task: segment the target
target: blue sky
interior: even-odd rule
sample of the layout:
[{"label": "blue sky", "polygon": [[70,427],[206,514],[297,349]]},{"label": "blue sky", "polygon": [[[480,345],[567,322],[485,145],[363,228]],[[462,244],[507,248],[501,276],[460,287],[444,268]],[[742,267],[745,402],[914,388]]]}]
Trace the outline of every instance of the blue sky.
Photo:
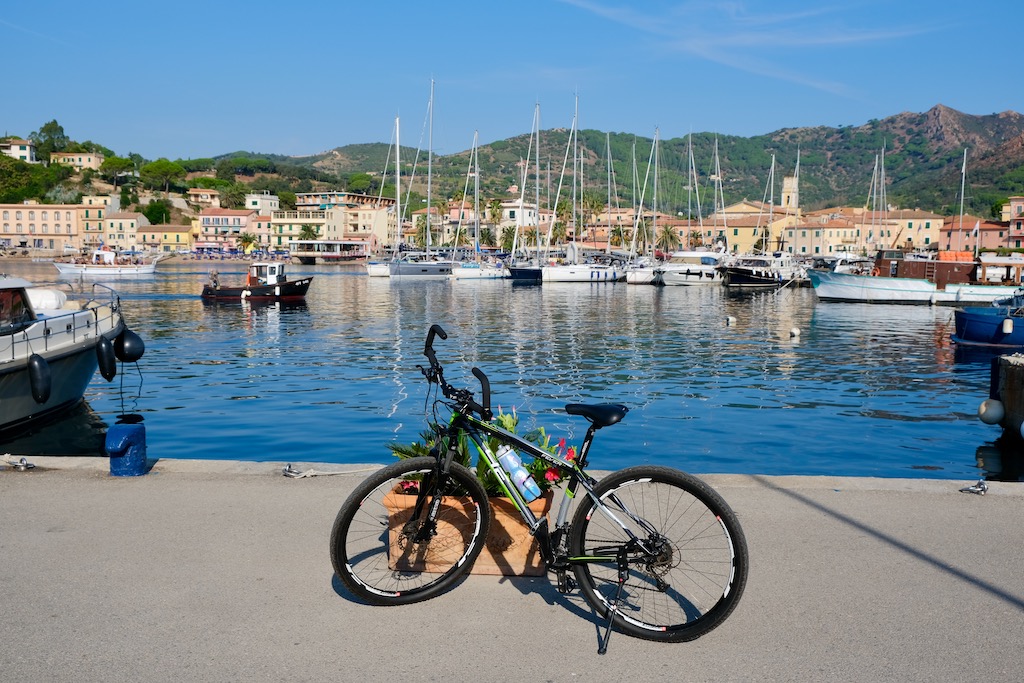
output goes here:
[{"label": "blue sky", "polygon": [[122,155],[135,152],[149,159],[210,157],[236,150],[303,156],[351,143],[389,142],[396,114],[402,118],[402,145],[425,145],[424,126],[431,79],[435,82],[433,141],[435,154],[468,150],[477,129],[482,143],[530,132],[535,102],[540,102],[542,128],[569,127],[578,93],[581,127],[652,137],[657,126],[664,140],[693,132],[754,136],[787,127],[857,125],[904,111],[923,112],[940,103],[972,115],[1023,110],[1020,59],[1013,46],[1024,16],[1024,3],[987,0],[965,4],[941,0],[771,0],[522,0],[516,3],[470,0],[366,2],[306,0],[289,3],[214,1],[81,3],[34,0],[0,8],[0,61],[5,67],[5,95],[0,100],[0,133],[26,136],[55,118],[73,140],[92,140]]}]

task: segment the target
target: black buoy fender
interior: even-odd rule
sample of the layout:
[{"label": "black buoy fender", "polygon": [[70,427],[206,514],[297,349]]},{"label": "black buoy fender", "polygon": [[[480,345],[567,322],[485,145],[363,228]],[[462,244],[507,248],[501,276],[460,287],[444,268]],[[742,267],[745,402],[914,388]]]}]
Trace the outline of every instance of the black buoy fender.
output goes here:
[{"label": "black buoy fender", "polygon": [[28,369],[31,389],[34,400],[40,404],[47,402],[50,398],[52,386],[52,375],[47,361],[41,356],[37,354],[31,354],[28,360]]},{"label": "black buoy fender", "polygon": [[108,338],[101,336],[97,344],[96,349],[99,370],[102,377],[109,382],[115,377],[117,373],[114,345]]},{"label": "black buoy fender", "polygon": [[144,343],[140,336],[126,327],[115,339],[114,344],[114,351],[117,358],[123,362],[136,362],[144,355],[145,347]]}]

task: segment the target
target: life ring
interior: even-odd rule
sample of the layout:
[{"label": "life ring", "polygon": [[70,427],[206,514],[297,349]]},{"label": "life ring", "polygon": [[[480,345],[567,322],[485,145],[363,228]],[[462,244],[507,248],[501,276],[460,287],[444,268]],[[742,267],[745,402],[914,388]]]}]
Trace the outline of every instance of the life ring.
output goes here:
[{"label": "life ring", "polygon": [[871,275],[874,276],[878,276],[880,275],[880,271],[878,267],[874,267],[873,269],[872,267]]}]

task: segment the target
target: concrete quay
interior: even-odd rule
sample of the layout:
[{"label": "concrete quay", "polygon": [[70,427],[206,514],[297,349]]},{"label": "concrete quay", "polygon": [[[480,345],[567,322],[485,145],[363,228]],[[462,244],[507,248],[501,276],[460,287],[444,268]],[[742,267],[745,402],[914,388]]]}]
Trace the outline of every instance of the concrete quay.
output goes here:
[{"label": "concrete quay", "polygon": [[665,645],[613,634],[607,655],[597,655],[599,625],[580,595],[561,596],[547,579],[473,576],[440,598],[408,606],[381,609],[355,602],[334,578],[327,549],[336,510],[368,468],[296,463],[297,470],[351,474],[291,478],[281,475],[284,464],[159,460],[145,477],[111,477],[106,459],[35,457],[33,471],[0,466],[0,574],[4,581],[0,619],[0,678],[6,681],[557,681],[1021,681],[1024,675],[1024,485],[991,481],[986,496],[958,492],[968,481],[712,475],[705,477],[734,506],[747,536],[751,559],[749,582],[739,607],[722,626],[695,642]]}]

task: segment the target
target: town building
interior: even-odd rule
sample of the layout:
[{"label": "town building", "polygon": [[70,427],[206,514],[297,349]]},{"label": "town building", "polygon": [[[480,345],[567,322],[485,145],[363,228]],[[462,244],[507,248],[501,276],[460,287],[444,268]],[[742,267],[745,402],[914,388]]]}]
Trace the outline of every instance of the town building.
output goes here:
[{"label": "town building", "polygon": [[4,140],[0,140],[0,153],[15,159],[23,161],[27,163],[38,163],[36,156],[36,147],[34,141],[14,138]]},{"label": "town building", "polygon": [[242,234],[253,231],[257,212],[246,209],[228,209],[216,207],[210,207],[201,211],[199,216],[200,224],[199,236],[194,245],[196,251],[205,252],[230,253],[239,249],[238,239]]},{"label": "town building", "polygon": [[55,163],[73,167],[80,172],[86,169],[99,170],[105,158],[103,154],[91,152],[51,152],[49,160],[51,164]]}]

